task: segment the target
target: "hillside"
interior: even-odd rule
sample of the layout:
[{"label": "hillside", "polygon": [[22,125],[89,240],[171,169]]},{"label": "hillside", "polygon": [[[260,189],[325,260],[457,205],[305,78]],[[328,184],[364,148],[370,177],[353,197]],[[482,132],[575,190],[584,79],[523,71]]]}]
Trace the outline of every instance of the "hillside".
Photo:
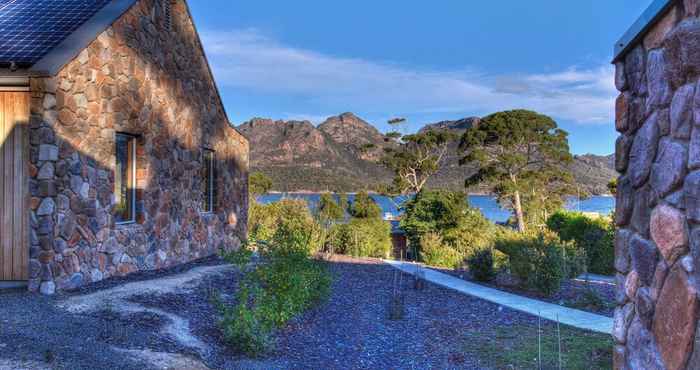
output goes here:
[{"label": "hillside", "polygon": [[[350,112],[329,118],[317,127],[307,121],[285,121],[256,118],[242,124],[237,128],[250,141],[251,155],[251,170],[264,172],[273,179],[276,191],[354,191],[373,188],[377,185],[391,181],[391,174],[379,163],[385,147],[396,145],[369,123]],[[595,194],[607,193],[607,182],[615,176],[612,156],[589,155],[575,156],[572,170],[581,188]],[[444,168],[430,180],[428,186],[455,189],[462,189],[464,181],[469,172],[474,170],[474,166],[459,166],[458,141],[451,144],[450,155]],[[453,121],[444,121],[424,126],[421,131],[436,129],[453,130],[460,134],[479,123],[479,118],[472,117]],[[469,189],[476,192],[480,189]]]}]

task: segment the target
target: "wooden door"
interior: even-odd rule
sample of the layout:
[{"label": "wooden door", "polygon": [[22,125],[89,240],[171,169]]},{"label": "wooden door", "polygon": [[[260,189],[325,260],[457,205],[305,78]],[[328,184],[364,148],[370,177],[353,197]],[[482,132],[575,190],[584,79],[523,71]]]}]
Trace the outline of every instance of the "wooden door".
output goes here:
[{"label": "wooden door", "polygon": [[0,90],[0,281],[28,281],[29,240],[28,215],[28,142],[29,92],[5,91]]}]

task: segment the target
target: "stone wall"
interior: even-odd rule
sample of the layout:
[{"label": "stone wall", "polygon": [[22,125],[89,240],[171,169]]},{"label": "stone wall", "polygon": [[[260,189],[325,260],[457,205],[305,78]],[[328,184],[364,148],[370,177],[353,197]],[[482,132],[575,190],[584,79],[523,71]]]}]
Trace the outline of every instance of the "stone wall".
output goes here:
[{"label": "stone wall", "polygon": [[[159,0],[140,0],[53,78],[32,78],[30,149],[31,237],[30,264],[30,289],[51,293],[56,289],[67,289],[136,271],[163,268],[211,255],[221,248],[237,248],[246,235],[247,203],[248,143],[228,122],[187,9],[182,1],[173,2],[171,23]],[[117,226],[114,215],[115,135],[119,132],[137,135],[137,223]],[[216,152],[216,182],[215,211],[210,214],[201,212],[203,196],[201,177],[203,147]]]},{"label": "stone wall", "polygon": [[619,229],[616,236],[617,304],[613,333],[616,344],[614,351],[615,369],[700,369],[700,345],[695,345],[698,314],[698,298],[700,263],[700,25],[698,1],[675,1],[671,9],[616,63],[615,84],[620,93],[616,105],[616,128],[620,133],[616,146],[616,166],[621,175],[618,185],[616,220]]}]

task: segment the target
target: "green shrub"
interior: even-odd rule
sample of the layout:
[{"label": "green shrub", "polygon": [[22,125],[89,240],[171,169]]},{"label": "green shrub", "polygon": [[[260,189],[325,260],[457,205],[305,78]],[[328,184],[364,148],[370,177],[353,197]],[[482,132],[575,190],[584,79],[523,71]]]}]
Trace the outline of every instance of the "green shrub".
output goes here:
[{"label": "green shrub", "polygon": [[277,202],[264,205],[256,202],[251,202],[249,214],[249,239],[255,241],[271,242],[276,240],[280,245],[288,245],[296,241],[295,248],[302,249],[308,253],[314,253],[320,249],[322,242],[322,235],[320,226],[311,215],[306,201],[295,199],[283,199]]},{"label": "green shrub", "polygon": [[526,287],[537,290],[545,294],[550,295],[558,290],[562,280],[569,274],[567,265],[570,260],[566,255],[566,251],[572,247],[561,241],[555,236],[547,233],[534,234],[530,233],[521,234],[513,232],[511,233],[502,233],[495,242],[495,248],[508,256],[510,270]]},{"label": "green shrub", "polygon": [[352,203],[349,208],[349,212],[352,217],[357,218],[381,218],[382,212],[380,207],[373,198],[369,196],[367,192],[363,191],[356,194]]},{"label": "green shrub", "polygon": [[[469,257],[475,252],[491,245],[494,232],[495,225],[485,218],[480,211],[469,207],[466,194],[462,192],[438,191],[423,191],[414,198],[406,202],[404,206],[405,213],[401,223],[402,229],[406,231],[409,242],[414,246],[420,246],[422,236],[431,233],[439,234],[443,240],[443,245],[460,254],[462,258]],[[426,259],[421,255],[425,251],[418,250],[421,259]],[[448,250],[445,254],[453,254]]]},{"label": "green shrub", "polygon": [[346,254],[358,257],[367,257],[388,258],[392,251],[391,228],[389,223],[379,218],[353,218],[346,224],[337,224],[331,228],[330,239],[334,250],[342,254]]},{"label": "green shrub", "polygon": [[426,265],[450,268],[456,268],[460,266],[463,260],[462,254],[445,244],[442,237],[436,233],[431,232],[422,236],[421,241],[421,254],[422,260]]},{"label": "green shrub", "polygon": [[483,281],[485,282],[493,280],[496,276],[495,260],[494,251],[488,247],[474,253],[467,261],[472,277],[478,281]]},{"label": "green shrub", "polygon": [[[226,306],[220,299],[216,302],[221,314],[220,324],[226,341],[249,355],[258,355],[269,349],[272,344],[271,335],[275,329],[283,326],[292,318],[326,298],[330,291],[331,277],[325,266],[317,261],[310,259],[306,248],[300,248],[298,244],[310,237],[295,233],[293,236],[278,238],[269,243],[263,243],[257,247],[261,261],[249,267],[251,253],[246,249],[225,255],[227,261],[237,264],[244,272],[237,294],[237,304],[232,307]],[[282,232],[280,227],[278,234]]]},{"label": "green shrub", "polygon": [[551,216],[547,221],[548,228],[558,234],[561,240],[573,242],[580,253],[585,253],[586,258],[585,263],[589,272],[608,275],[614,273],[614,228],[612,220],[604,217],[594,218],[581,213],[573,212],[560,211]]}]

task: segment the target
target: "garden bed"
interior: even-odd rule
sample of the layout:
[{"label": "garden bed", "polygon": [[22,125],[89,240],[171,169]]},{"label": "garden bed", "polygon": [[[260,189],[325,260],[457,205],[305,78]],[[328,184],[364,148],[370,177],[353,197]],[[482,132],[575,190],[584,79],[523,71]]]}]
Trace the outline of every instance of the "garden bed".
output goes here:
[{"label": "garden bed", "polygon": [[560,289],[551,295],[546,295],[534,290],[525,289],[519,285],[517,279],[506,272],[501,271],[492,282],[483,282],[473,279],[468,270],[458,269],[445,269],[437,267],[430,267],[434,270],[451,275],[470,282],[483,285],[500,290],[523,296],[593,313],[609,317],[613,317],[615,305],[615,285],[610,283],[575,279],[563,280]]}]

